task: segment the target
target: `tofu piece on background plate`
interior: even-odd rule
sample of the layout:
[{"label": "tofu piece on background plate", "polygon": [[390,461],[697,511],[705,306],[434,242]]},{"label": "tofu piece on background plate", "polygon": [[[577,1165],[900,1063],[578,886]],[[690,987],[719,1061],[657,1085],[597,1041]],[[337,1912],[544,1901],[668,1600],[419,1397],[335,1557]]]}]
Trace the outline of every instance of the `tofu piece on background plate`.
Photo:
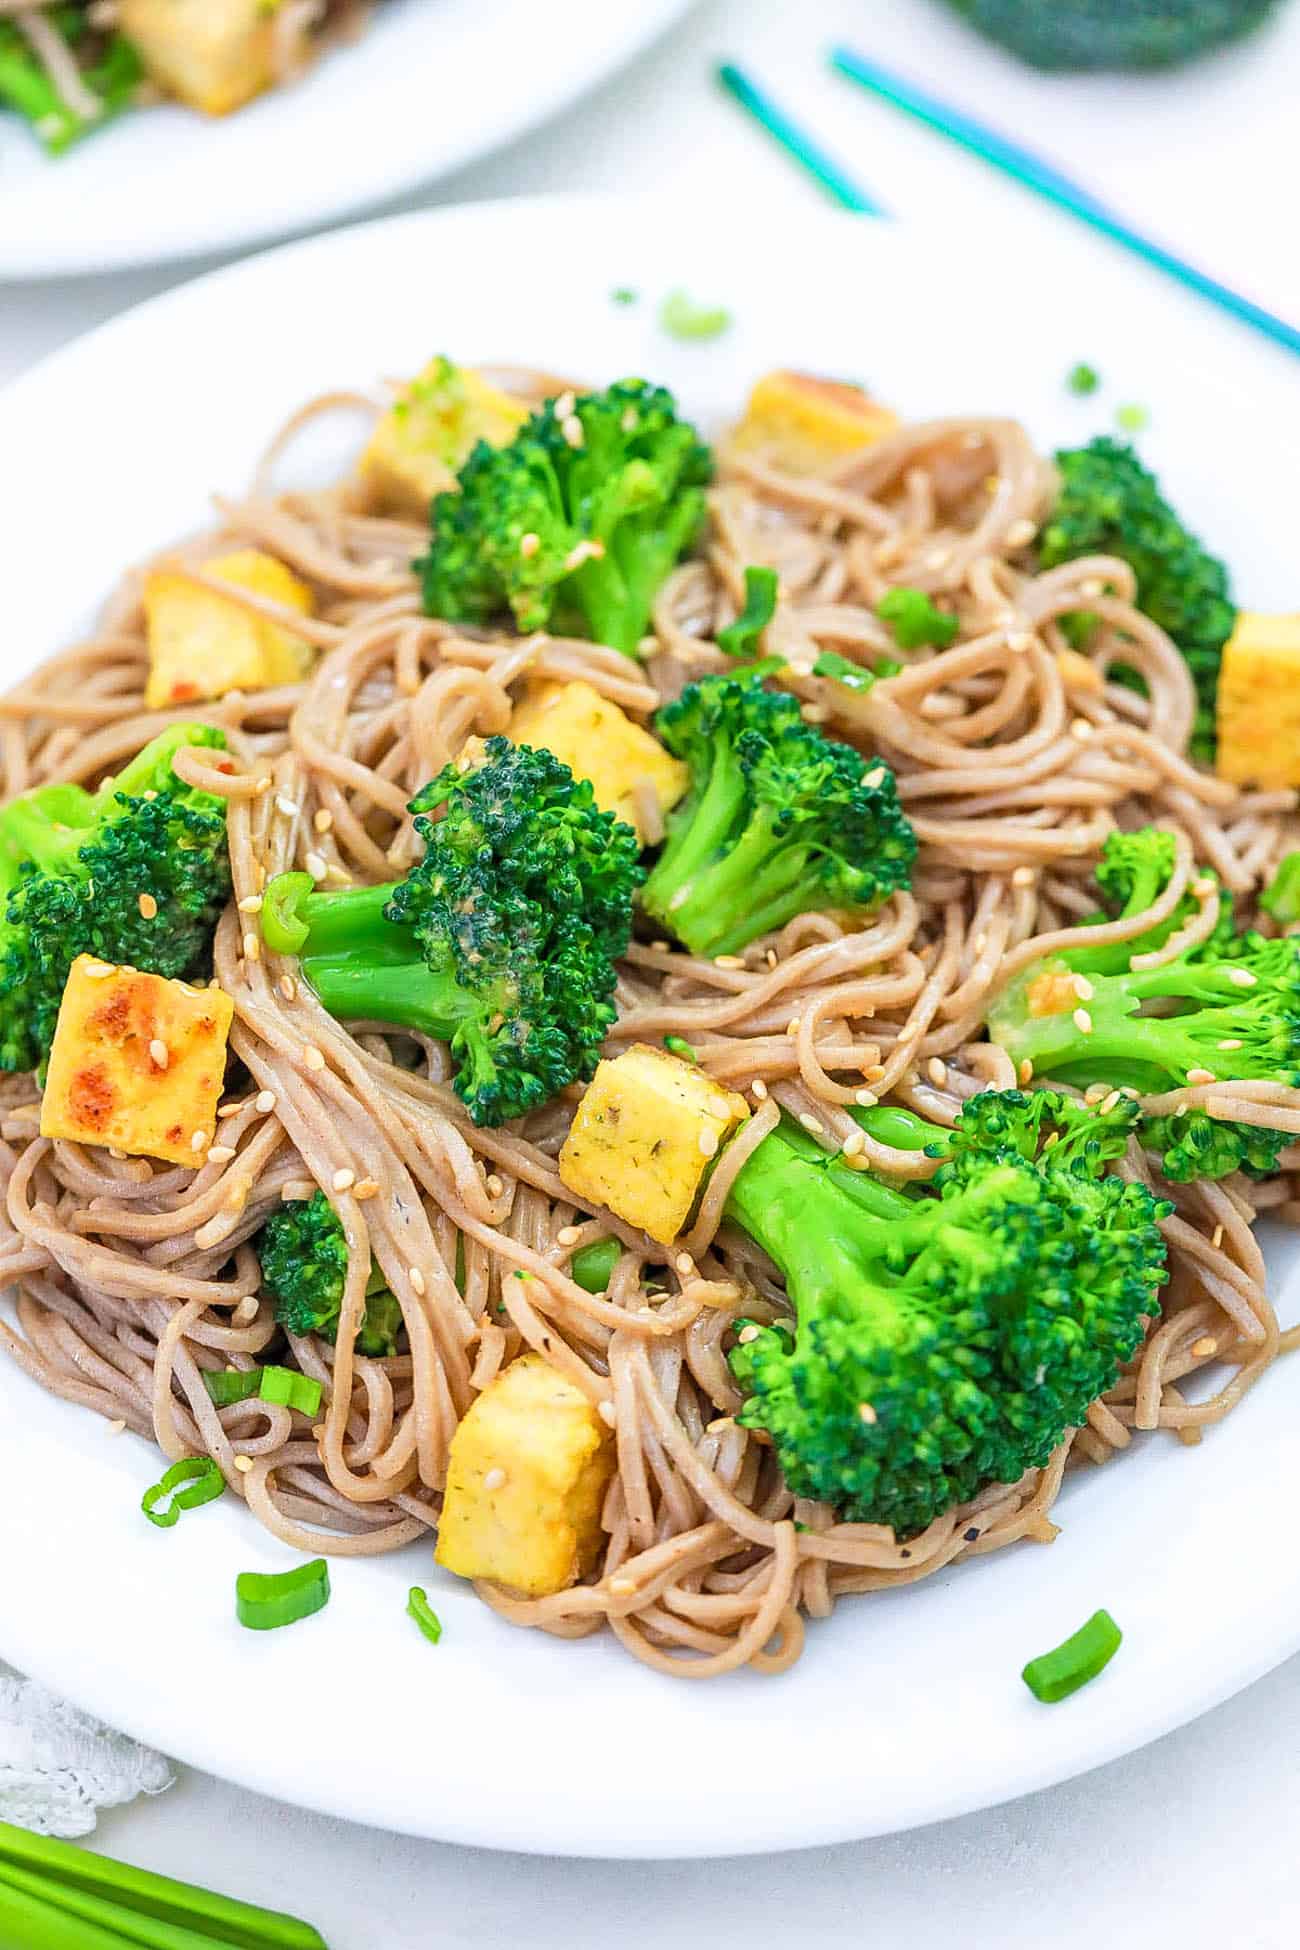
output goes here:
[{"label": "tofu piece on background plate", "polygon": [[[145,701],[154,710],[203,698],[216,698],[233,689],[252,691],[298,682],[316,661],[314,646],[285,627],[197,583],[178,570],[160,567],[147,575],[143,596],[150,661]],[[313,613],[311,590],[278,559],[251,548],[213,558],[202,565],[203,575],[234,585],[305,616]]]}]

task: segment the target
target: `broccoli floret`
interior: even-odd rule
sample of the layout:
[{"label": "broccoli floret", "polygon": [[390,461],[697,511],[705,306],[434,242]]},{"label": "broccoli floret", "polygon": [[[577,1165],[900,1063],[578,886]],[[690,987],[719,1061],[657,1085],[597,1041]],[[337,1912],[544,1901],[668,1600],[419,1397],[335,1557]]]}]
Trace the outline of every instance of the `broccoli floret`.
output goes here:
[{"label": "broccoli floret", "polygon": [[1288,926],[1300,920],[1300,850],[1288,854],[1281,860],[1268,886],[1260,896],[1260,907],[1281,925]]},{"label": "broccoli floret", "polygon": [[[1158,1094],[1203,1080],[1268,1080],[1300,1086],[1300,941],[1236,931],[1226,908],[1210,938],[1154,968],[1133,969],[1130,961],[1164,946],[1196,907],[1190,896],[1161,924],[1136,937],[1110,944],[1089,944],[1087,923],[1079,931],[1079,945],[1028,966],[995,1001],[988,1031],[1018,1066],[1028,1058],[1035,1075],[1081,1087],[1098,1082]],[[1175,1116],[1148,1118],[1142,1129],[1143,1144],[1161,1154],[1166,1175],[1179,1181],[1245,1169],[1257,1176],[1269,1175],[1287,1136],[1243,1122],[1219,1121],[1200,1109]],[[1154,828],[1108,838],[1096,873],[1100,888],[1120,918],[1149,908],[1167,881],[1174,862],[1173,837]]]},{"label": "broccoli floret", "polygon": [[641,894],[644,910],[697,954],[732,953],[806,910],[866,911],[908,881],[917,842],[898,802],[895,780],[883,763],[870,760],[804,721],[798,701],[788,693],[763,689],[761,664],[735,676],[709,676],[694,683],[656,715],[660,740],[690,768],[690,790],[668,819],[665,844]]},{"label": "broccoli floret", "polygon": [[950,1134],[891,1110],[916,1129],[908,1143],[946,1158],[930,1186],[900,1190],[825,1153],[789,1123],[764,1139],[736,1176],[726,1213],[761,1245],[783,1274],[795,1316],[794,1327],[742,1325],[730,1364],[747,1397],[739,1420],[770,1433],[791,1490],[831,1504],[844,1519],[885,1524],[907,1537],[990,1482],[1016,1483],[1027,1469],[1041,1466],[1138,1349],[1166,1268],[1159,1220],[1169,1212],[1143,1187],[1106,1174],[1106,1164],[1125,1144],[1137,1110],[1126,1100],[1104,1118],[1055,1094],[1010,1092],[975,1098]]},{"label": "broccoli floret", "polygon": [[321,891],[305,873],[281,874],[267,886],[262,917],[264,938],[275,952],[299,955],[303,974],[328,1012],[344,1021],[372,1019],[429,1034],[451,1044],[456,1090],[478,1124],[497,1124],[546,1102],[569,1083],[590,1078],[614,1018],[615,959],[628,945],[633,895],[641,877],[637,836],[630,827],[596,806],[589,781],[579,781],[551,752],[489,739],[480,761],[463,771],[451,764],[409,805],[427,852],[401,882]]},{"label": "broccoli floret", "polygon": [[430,552],[418,562],[426,612],[485,625],[510,612],[519,628],[582,635],[634,656],[649,626],[653,597],[701,525],[713,462],[692,426],[678,418],[673,395],[642,380],[628,379],[595,394],[547,402],[505,447],[479,442],[460,471],[458,490],[442,494],[432,503]]},{"label": "broccoli floret", "polygon": [[178,724],[151,741],[119,774],[91,793],[74,784],[46,784],[0,808],[0,1066],[6,1070],[35,1069],[47,1057],[70,964],[83,952],[169,977],[191,977],[208,972],[214,928],[231,890],[224,801],[186,784],[173,772],[173,754],[188,745],[225,749],[223,732],[202,724]]},{"label": "broccoli floret", "polygon": [[1032,65],[1049,70],[1140,70],[1166,67],[1190,59],[1252,31],[1273,11],[1277,0],[1050,0],[949,0],[980,31]]},{"label": "broccoli floret", "polygon": [[[348,1264],[348,1251],[343,1225],[324,1193],[318,1189],[310,1199],[288,1202],[270,1213],[257,1242],[265,1290],[273,1297],[277,1321],[294,1335],[314,1334],[331,1343],[336,1341]],[[356,1350],[366,1356],[387,1357],[397,1352],[397,1336],[402,1327],[402,1308],[373,1263],[366,1290],[364,1317],[356,1339]]]},{"label": "broccoli floret", "polygon": [[85,7],[66,5],[48,9],[43,17],[68,46],[77,61],[82,84],[99,108],[90,116],[69,102],[24,36],[10,23],[0,19],[0,105],[13,109],[26,120],[48,153],[58,156],[132,102],[145,73],[135,47],[122,34],[93,32],[89,27]]},{"label": "broccoli floret", "polygon": [[1057,452],[1062,487],[1057,504],[1039,539],[1039,559],[1044,570],[1089,555],[1111,555],[1126,561],[1135,574],[1137,607],[1167,633],[1189,664],[1198,703],[1190,748],[1198,758],[1212,759],[1215,742],[1216,697],[1222,650],[1234,626],[1236,614],[1224,565],[1208,553],[1164,499],[1154,478],[1127,444],[1101,436],[1082,448]]}]

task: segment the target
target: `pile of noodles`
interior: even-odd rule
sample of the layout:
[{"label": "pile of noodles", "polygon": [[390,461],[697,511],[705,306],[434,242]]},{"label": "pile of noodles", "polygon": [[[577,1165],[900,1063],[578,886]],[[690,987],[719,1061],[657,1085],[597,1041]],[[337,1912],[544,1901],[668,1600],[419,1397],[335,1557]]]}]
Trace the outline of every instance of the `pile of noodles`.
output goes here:
[{"label": "pile of noodles", "polygon": [[[1050,1513],[1068,1463],[1101,1463],[1157,1427],[1193,1443],[1237,1403],[1285,1344],[1266,1294],[1254,1213],[1300,1214],[1292,1179],[1167,1187],[1172,1275],[1146,1347],[1045,1468],[988,1489],[908,1541],[790,1496],[764,1437],[741,1428],[725,1351],[736,1314],[775,1318],[785,1298],[761,1252],[718,1220],[731,1175],[785,1108],[835,1148],[857,1130],[844,1108],[866,1089],[950,1126],[968,1095],[1017,1080],[981,1027],[993,986],[1094,910],[1089,876],[1108,830],[1156,822],[1177,835],[1177,877],[1148,917],[1104,929],[1099,940],[1140,931],[1192,886],[1206,930],[1218,911],[1208,866],[1245,916],[1276,858],[1296,842],[1293,793],[1238,791],[1186,761],[1193,692],[1180,654],[1133,606],[1125,565],[1095,558],[1036,575],[1030,543],[1053,491],[1051,470],[1013,421],[971,418],[909,427],[820,479],[793,478],[753,459],[723,464],[704,543],[661,591],[645,665],[584,642],[468,631],[422,615],[409,561],[424,539],[413,526],[363,513],[354,492],[277,493],[269,463],[246,501],[219,504],[220,528],[167,555],[204,583],[203,560],[232,543],[271,550],[314,587],[317,620],[284,619],[320,646],[318,669],[301,687],[227,697],[204,714],[227,729],[240,772],[229,779],[188,753],[184,772],[227,798],[235,897],[218,930],[215,973],[236,1004],[231,1046],[251,1081],[222,1111],[218,1152],[196,1172],[40,1138],[33,1080],[8,1078],[0,1102],[5,1209],[0,1276],[19,1293],[5,1345],[40,1384],[154,1440],[168,1457],[209,1454],[267,1529],[301,1550],[375,1554],[424,1538],[436,1523],[451,1433],[470,1402],[521,1349],[537,1349],[587,1393],[616,1434],[617,1466],[604,1511],[609,1544],[594,1581],[537,1601],[479,1587],[505,1617],[571,1637],[606,1627],[650,1666],[691,1676],[785,1668],[839,1597],[917,1580],[959,1557],[1057,1534]],[[723,659],[711,639],[738,607],[746,563],[777,565],[783,596],[769,636],[810,719],[890,762],[922,846],[913,886],[856,929],[815,914],[717,964],[642,937],[622,964],[616,1047],[673,1033],[690,1040],[707,1072],[746,1093],[756,1113],[715,1174],[696,1223],[666,1263],[630,1230],[608,1293],[593,1297],[567,1275],[574,1248],[611,1228],[575,1206],[555,1168],[576,1092],[510,1129],[474,1129],[450,1088],[444,1048],[330,1020],[237,908],[283,868],[305,868],[329,885],[389,878],[414,855],[407,799],[473,735],[501,731],[522,677],[583,678],[638,718]],[[98,634],[48,663],[0,705],[5,793],[52,779],[98,780],[177,715],[143,707],[145,651],[136,571],[110,604]],[[338,1346],[291,1337],[288,1358],[325,1385],[319,1421],[254,1399],[216,1410],[202,1371],[253,1365],[278,1333],[250,1242],[272,1208],[327,1187],[353,1250]],[[961,617],[957,644],[856,695],[811,673],[823,647],[855,660],[900,653],[873,608],[891,583],[925,588]],[[353,1345],[372,1253],[402,1305],[410,1352],[364,1359]],[[1300,1136],[1300,1094],[1218,1082],[1180,1095]],[[1069,651],[1057,619],[1084,606],[1104,621],[1087,659]],[[934,1166],[868,1140],[867,1161],[912,1176]],[[1108,680],[1111,658],[1141,672],[1147,696]],[[374,410],[345,394],[307,410]],[[540,395],[548,381],[514,373],[516,390]]]}]

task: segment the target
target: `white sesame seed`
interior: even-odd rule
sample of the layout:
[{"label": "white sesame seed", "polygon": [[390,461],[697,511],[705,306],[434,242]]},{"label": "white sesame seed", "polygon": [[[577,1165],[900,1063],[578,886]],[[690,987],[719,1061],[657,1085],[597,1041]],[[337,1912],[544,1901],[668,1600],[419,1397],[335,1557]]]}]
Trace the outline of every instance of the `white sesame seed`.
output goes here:
[{"label": "white sesame seed", "polygon": [[754,1078],[750,1086],[750,1092],[760,1102],[766,1100],[768,1096],[768,1086],[762,1078]]},{"label": "white sesame seed", "polygon": [[1211,1240],[1212,1247],[1217,1249],[1221,1246],[1224,1234],[1224,1225],[1221,1223],[1216,1225]]},{"label": "white sesame seed", "polygon": [[426,1281],[421,1270],[418,1266],[412,1265],[408,1269],[408,1275],[412,1289],[418,1295],[423,1295],[426,1291]]},{"label": "white sesame seed", "polygon": [[328,875],[328,863],[320,853],[315,851],[308,851],[303,858],[306,870],[316,882],[323,881]]},{"label": "white sesame seed", "polygon": [[1007,646],[1015,654],[1023,654],[1028,652],[1034,643],[1034,635],[1032,631],[1026,630],[1015,630],[1008,633],[1007,640]]},{"label": "white sesame seed", "polygon": [[574,413],[576,398],[574,393],[571,389],[564,392],[556,398],[553,408],[555,416],[558,420],[564,420]]},{"label": "white sesame seed", "polygon": [[299,804],[284,794],[277,794],[275,804],[278,811],[283,815],[290,818],[297,816],[300,810]]},{"label": "white sesame seed", "polygon": [[930,1059],[927,1066],[927,1070],[931,1081],[937,1085],[942,1086],[947,1081],[947,1070],[946,1065],[940,1057],[935,1056]]},{"label": "white sesame seed", "polygon": [[1114,1111],[1121,1101],[1120,1095],[1117,1090],[1113,1090],[1102,1100],[1101,1107],[1103,1113],[1108,1114]]},{"label": "white sesame seed", "polygon": [[103,979],[115,975],[117,970],[115,965],[102,962],[87,962],[82,971],[84,975],[92,979]]},{"label": "white sesame seed", "polygon": [[197,1152],[207,1148],[209,1140],[206,1132],[202,1130],[195,1130],[192,1134],[190,1142],[192,1151]]},{"label": "white sesame seed", "polygon": [[797,1037],[800,1027],[800,1017],[796,1015],[791,1017],[786,1027],[786,1035],[791,1038]]},{"label": "white sesame seed", "polygon": [[562,422],[561,431],[565,440],[572,448],[577,449],[582,447],[584,442],[584,435],[582,423],[575,413],[570,413]]},{"label": "white sesame seed", "polygon": [[242,1474],[249,1474],[254,1469],[254,1460],[250,1455],[240,1454],[234,1457],[234,1468]]},{"label": "white sesame seed", "polygon": [[211,1145],[208,1150],[206,1161],[211,1164],[222,1164],[228,1162],[236,1156],[235,1148],[227,1145]]},{"label": "white sesame seed", "polygon": [[296,999],[298,991],[297,981],[292,976],[285,974],[280,977],[278,985],[281,994],[285,1001],[291,1003]]},{"label": "white sesame seed", "polygon": [[1094,1083],[1086,1087],[1084,1094],[1084,1103],[1090,1106],[1097,1106],[1107,1094],[1107,1086],[1103,1083]]},{"label": "white sesame seed", "polygon": [[608,1588],[611,1595],[622,1596],[629,1595],[635,1592],[638,1588],[635,1580],[628,1577],[614,1577],[609,1582]]},{"label": "white sesame seed", "polygon": [[257,1315],[259,1302],[256,1295],[250,1294],[243,1297],[238,1303],[232,1314],[232,1319],[236,1324],[243,1325],[250,1323]]},{"label": "white sesame seed", "polygon": [[304,1064],[310,1071],[322,1071],[325,1067],[325,1057],[318,1047],[308,1044],[304,1049]]},{"label": "white sesame seed", "polygon": [[685,1276],[691,1274],[694,1270],[694,1262],[688,1253],[683,1252],[675,1256],[674,1267],[678,1274]]},{"label": "white sesame seed", "polygon": [[1207,1068],[1199,1067],[1188,1070],[1187,1080],[1190,1085],[1207,1085],[1216,1081],[1215,1074]]},{"label": "white sesame seed", "polygon": [[807,1113],[801,1113],[798,1120],[803,1128],[813,1134],[819,1136],[824,1133],[824,1126],[814,1117]]},{"label": "white sesame seed", "polygon": [[109,1153],[110,1157],[119,1161],[125,1160],[128,1155],[125,1151],[115,1146],[109,1146]]},{"label": "white sesame seed", "polygon": [[854,1092],[856,1103],[860,1106],[869,1108],[875,1106],[878,1102],[878,1096],[869,1089],[860,1088]]},{"label": "white sesame seed", "polygon": [[324,834],[330,831],[334,822],[334,815],[328,808],[320,808],[315,813],[313,817],[314,830],[319,834]]},{"label": "white sesame seed", "polygon": [[158,914],[158,905],[156,900],[150,893],[143,892],[137,896],[137,905],[141,917],[146,920],[152,920]]},{"label": "white sesame seed", "polygon": [[226,1209],[237,1212],[242,1211],[251,1189],[251,1181],[244,1177],[236,1177],[232,1182],[225,1200]]},{"label": "white sesame seed", "polygon": [[245,914],[255,914],[261,911],[264,904],[263,896],[259,893],[252,893],[242,898],[238,903],[238,911]]},{"label": "white sesame seed", "polygon": [[526,532],[521,536],[519,544],[519,552],[522,557],[529,559],[539,551],[541,545],[539,536],[533,532]]},{"label": "white sesame seed", "polygon": [[1020,1062],[1017,1074],[1019,1083],[1023,1086],[1027,1086],[1032,1079],[1034,1074],[1032,1059],[1026,1058]]},{"label": "white sesame seed", "polygon": [[260,957],[260,940],[256,933],[249,931],[244,934],[242,942],[242,949],[245,959],[251,962],[256,962]]},{"label": "white sesame seed", "polygon": [[355,1172],[349,1168],[341,1168],[334,1173],[331,1181],[333,1189],[337,1192],[343,1192],[351,1189],[355,1182]]},{"label": "white sesame seed", "polygon": [[257,781],[254,789],[255,795],[259,797],[264,796],[271,788],[274,780],[269,776],[264,776]]},{"label": "white sesame seed", "polygon": [[269,1114],[275,1110],[277,1101],[276,1093],[268,1089],[263,1089],[255,1099],[255,1110],[264,1115]]},{"label": "white sesame seed", "polygon": [[118,1437],[125,1432],[127,1425],[125,1419],[118,1418],[107,1423],[106,1432],[109,1436]]},{"label": "white sesame seed", "polygon": [[1191,883],[1191,892],[1199,899],[1207,899],[1217,891],[1217,884],[1213,877],[1208,875],[1202,875]]},{"label": "white sesame seed", "polygon": [[689,883],[678,889],[672,896],[668,904],[669,912],[675,911],[689,899],[691,890]]},{"label": "white sesame seed", "polygon": [[159,1070],[167,1069],[169,1061],[169,1053],[166,1043],[160,1038],[153,1038],[149,1044],[149,1052],[151,1060]]},{"label": "white sesame seed", "polygon": [[867,1426],[875,1425],[878,1419],[876,1411],[870,1403],[863,1402],[858,1405],[857,1412],[860,1420]]},{"label": "white sesame seed", "polygon": [[1023,865],[1014,869],[1011,878],[1013,886],[1020,888],[1032,887],[1035,883],[1036,876],[1033,868]]},{"label": "white sesame seed", "polygon": [[639,417],[635,408],[627,407],[620,418],[620,428],[626,433],[634,432],[639,424]]},{"label": "white sesame seed", "polygon": [[742,1328],[737,1337],[739,1344],[746,1345],[758,1338],[760,1330],[757,1326],[751,1323]]},{"label": "white sesame seed", "polygon": [[1073,1012],[1073,1022],[1082,1034],[1091,1033],[1093,1027],[1091,1015],[1081,1007]]},{"label": "white sesame seed", "polygon": [[1229,1038],[1218,1041],[1217,1048],[1222,1051],[1233,1051],[1241,1049],[1243,1045],[1243,1039]]},{"label": "white sesame seed", "polygon": [[850,1133],[843,1142],[842,1153],[845,1158],[852,1159],[857,1156],[864,1150],[866,1141],[864,1134],[858,1130]]},{"label": "white sesame seed", "polygon": [[354,1197],[359,1201],[365,1201],[377,1195],[380,1189],[377,1181],[372,1178],[368,1177],[359,1181],[354,1188]]},{"label": "white sesame seed", "polygon": [[238,1101],[220,1106],[216,1113],[218,1120],[224,1120],[239,1114],[246,1106]]},{"label": "white sesame seed", "polygon": [[581,1229],[575,1225],[566,1225],[559,1230],[556,1235],[556,1243],[562,1246],[571,1246],[577,1243],[581,1235]]},{"label": "white sesame seed", "polygon": [[1206,1335],[1198,1338],[1192,1345],[1190,1351],[1195,1358],[1208,1358],[1217,1352],[1218,1342],[1213,1336]]},{"label": "white sesame seed", "polygon": [[488,1174],[485,1183],[485,1188],[489,1196],[495,1199],[500,1197],[504,1190],[504,1182],[496,1173]]},{"label": "white sesame seed", "polygon": [[1243,988],[1249,988],[1255,986],[1258,979],[1254,973],[1244,968],[1236,968],[1229,971],[1228,979],[1233,985]]},{"label": "white sesame seed", "polygon": [[707,1127],[700,1130],[697,1137],[698,1150],[706,1158],[711,1158],[716,1154],[718,1147],[718,1137],[716,1132]]},{"label": "white sesame seed", "polygon": [[886,776],[885,768],[877,766],[864,776],[863,783],[866,787],[874,789],[882,784]]},{"label": "white sesame seed", "polygon": [[718,955],[713,958],[715,966],[725,969],[743,969],[745,965],[743,958],[735,955]]},{"label": "white sesame seed", "polygon": [[1022,547],[1032,540],[1037,531],[1035,523],[1030,519],[1023,517],[1011,523],[1006,532],[1005,538],[1007,545],[1013,548]]},{"label": "white sesame seed", "polygon": [[728,1416],[722,1416],[716,1418],[706,1425],[706,1432],[710,1434],[722,1434],[734,1426],[734,1417]]},{"label": "white sesame seed", "polygon": [[607,1400],[599,1402],[597,1411],[603,1421],[612,1428],[616,1425],[617,1413],[613,1403]]},{"label": "white sesame seed", "polygon": [[495,1467],[487,1471],[483,1479],[483,1488],[490,1493],[499,1489],[506,1483],[506,1471],[500,1467]]},{"label": "white sesame seed", "polygon": [[1091,722],[1083,718],[1075,718],[1070,727],[1070,735],[1079,742],[1086,742],[1093,737],[1095,729]]},{"label": "white sesame seed", "polygon": [[1086,977],[1076,974],[1073,979],[1073,984],[1076,995],[1081,1001],[1089,1001],[1094,998],[1095,992],[1093,985]]}]

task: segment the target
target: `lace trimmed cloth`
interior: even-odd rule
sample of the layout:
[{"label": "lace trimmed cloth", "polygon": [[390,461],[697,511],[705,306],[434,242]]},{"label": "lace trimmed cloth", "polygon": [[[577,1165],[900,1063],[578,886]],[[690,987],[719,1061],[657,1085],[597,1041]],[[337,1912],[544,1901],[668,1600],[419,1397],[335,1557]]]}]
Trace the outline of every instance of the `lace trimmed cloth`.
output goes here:
[{"label": "lace trimmed cloth", "polygon": [[172,1767],[161,1755],[106,1727],[46,1690],[0,1666],[0,1818],[41,1835],[72,1839],[94,1831],[99,1810],[125,1804],[141,1794],[159,1794],[173,1783]]}]

